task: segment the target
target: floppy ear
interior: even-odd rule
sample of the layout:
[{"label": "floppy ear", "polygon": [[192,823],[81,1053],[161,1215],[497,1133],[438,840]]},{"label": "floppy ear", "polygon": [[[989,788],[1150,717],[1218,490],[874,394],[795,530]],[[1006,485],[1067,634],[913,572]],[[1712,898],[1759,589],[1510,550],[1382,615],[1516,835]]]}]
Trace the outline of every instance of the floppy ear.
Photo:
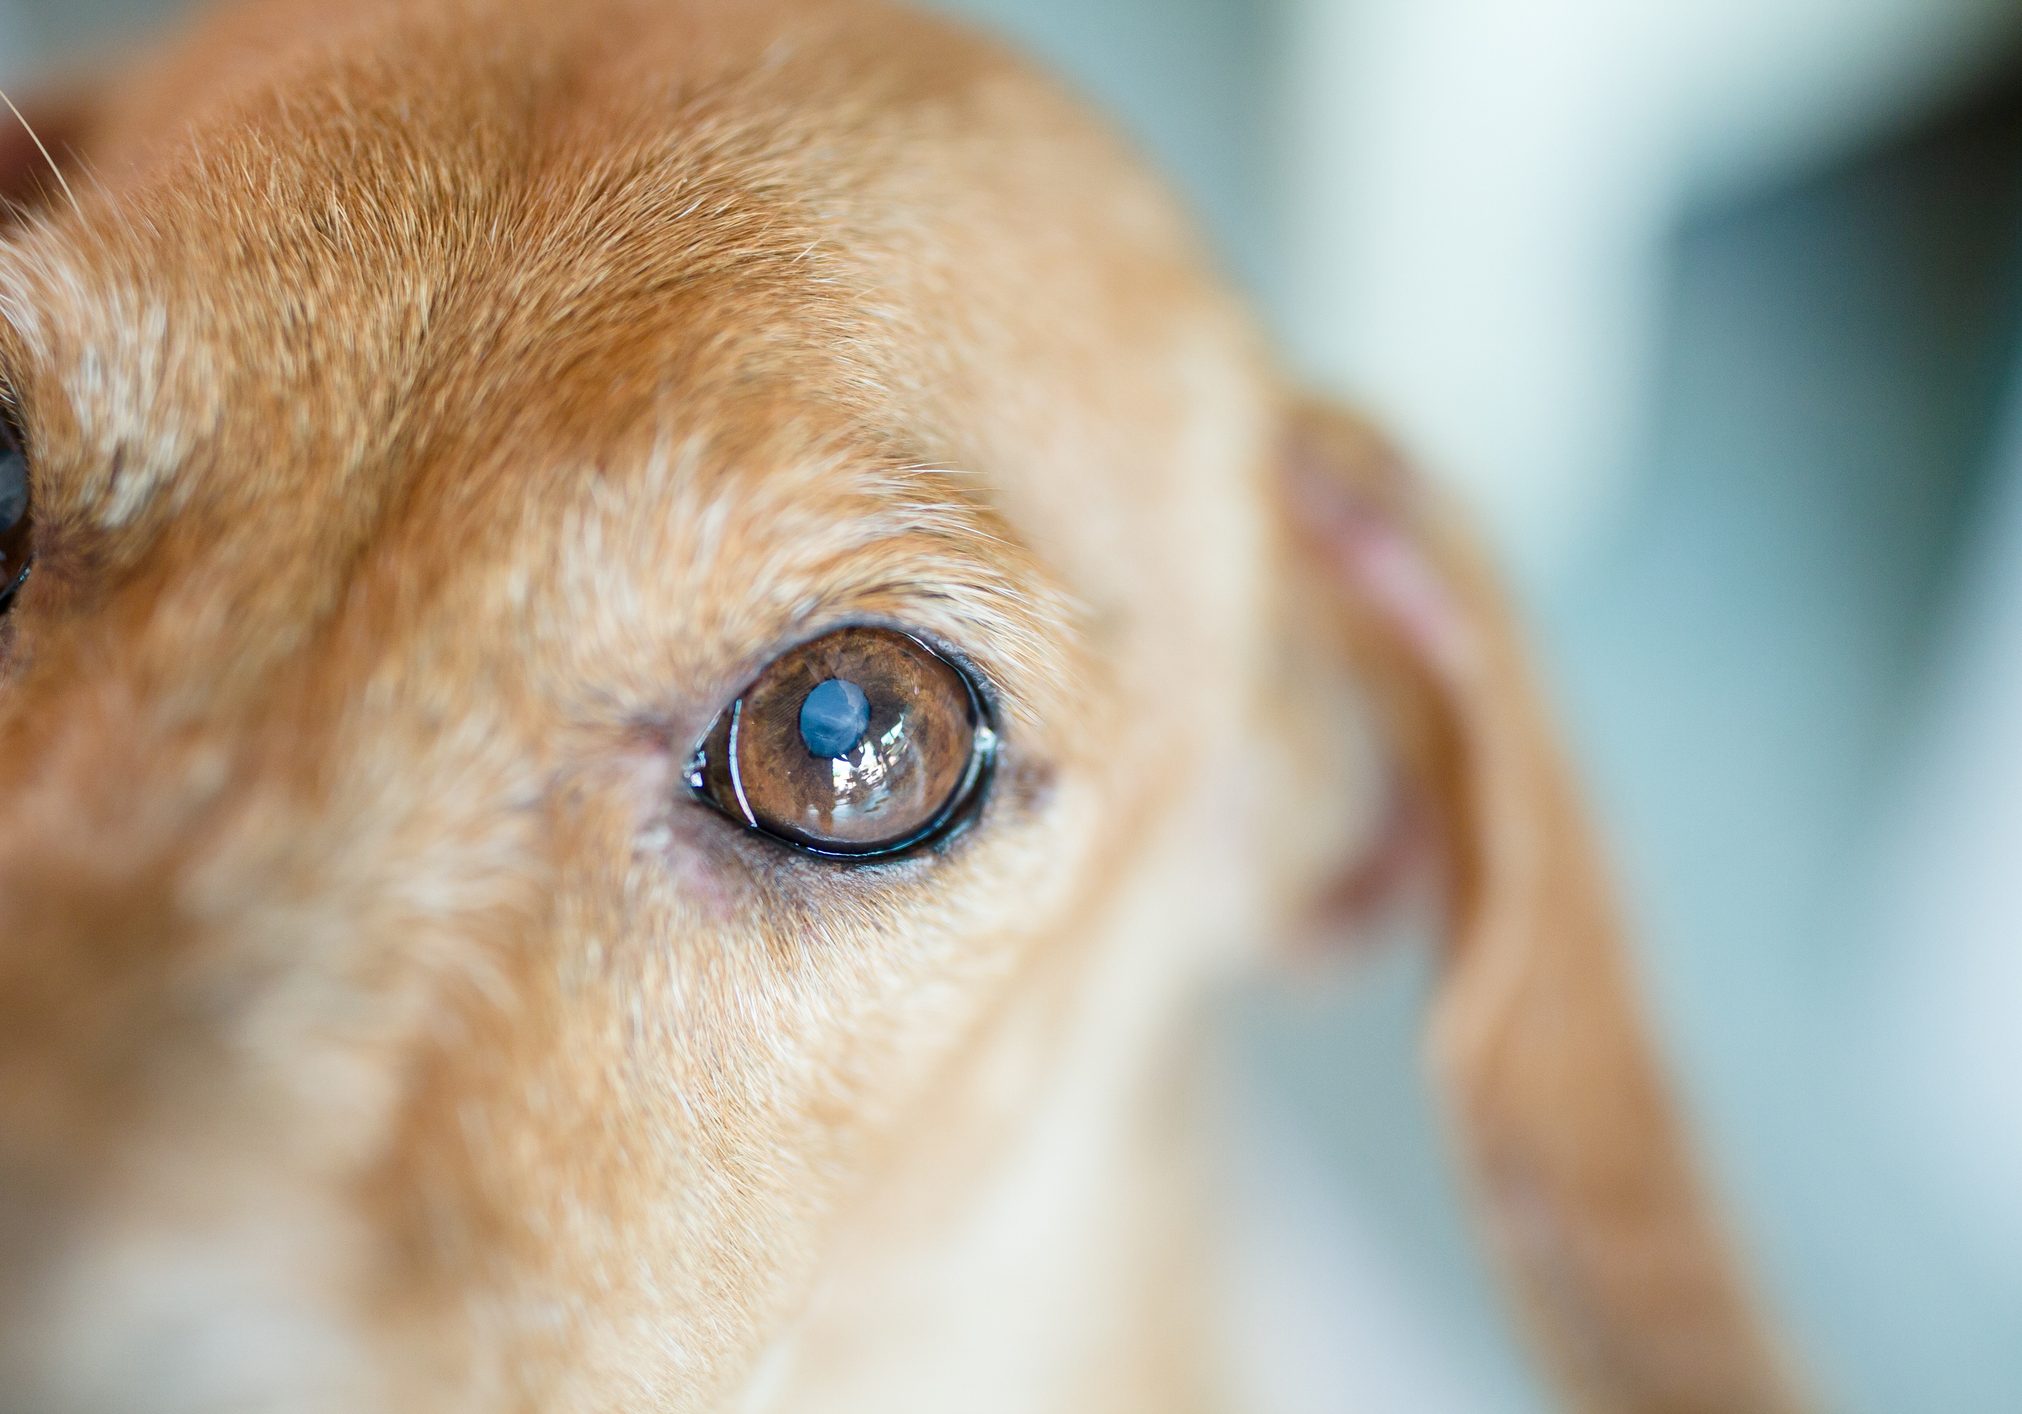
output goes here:
[{"label": "floppy ear", "polygon": [[1328,602],[1327,628],[1375,704],[1439,856],[1449,931],[1431,1026],[1432,1058],[1487,1226],[1538,1338],[1580,1408],[1614,1411],[1776,1412],[1801,1406],[1755,1316],[1693,1169],[1689,1147],[1653,1054],[1603,869],[1503,594],[1456,520],[1365,425],[1335,409],[1303,402],[1292,407],[1281,460],[1303,581]]}]

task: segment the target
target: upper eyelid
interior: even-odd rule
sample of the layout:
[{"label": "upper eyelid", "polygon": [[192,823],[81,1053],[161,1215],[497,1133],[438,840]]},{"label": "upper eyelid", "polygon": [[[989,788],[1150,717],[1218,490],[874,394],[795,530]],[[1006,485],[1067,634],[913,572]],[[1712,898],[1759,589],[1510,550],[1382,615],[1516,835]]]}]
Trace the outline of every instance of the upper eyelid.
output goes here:
[{"label": "upper eyelid", "polygon": [[17,375],[19,356],[9,345],[5,332],[5,320],[0,318],[0,410],[19,427],[25,420],[25,399],[21,393],[22,381]]},{"label": "upper eyelid", "polygon": [[[1063,590],[1019,542],[982,525],[978,536],[952,535],[959,548],[920,556],[911,575],[857,583],[808,603],[767,653],[756,656],[754,671],[770,661],[772,655],[838,627],[856,623],[894,628],[917,635],[969,675],[1000,727],[1023,720],[1047,674],[1082,657],[1087,608]],[[1003,563],[1006,549],[1013,553],[1012,563]]]},{"label": "upper eyelid", "polygon": [[36,479],[37,442],[34,421],[28,414],[27,400],[20,393],[18,384],[12,375],[10,365],[0,361],[0,419],[21,448],[28,460],[31,483]]},{"label": "upper eyelid", "polygon": [[14,263],[6,258],[4,242],[0,242],[0,386],[13,391],[21,386],[21,375],[31,364],[35,341],[29,326],[32,321],[30,297],[25,290]]},{"label": "upper eyelid", "polygon": [[41,397],[37,365],[26,342],[0,312],[0,414],[8,419],[25,447],[33,454],[40,446],[46,433],[37,410]]}]

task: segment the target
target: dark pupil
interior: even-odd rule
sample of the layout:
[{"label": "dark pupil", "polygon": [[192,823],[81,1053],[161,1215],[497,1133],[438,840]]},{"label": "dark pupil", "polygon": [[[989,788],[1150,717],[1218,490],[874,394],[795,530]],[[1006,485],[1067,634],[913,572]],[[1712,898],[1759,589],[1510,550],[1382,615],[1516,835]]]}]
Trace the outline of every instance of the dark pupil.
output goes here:
[{"label": "dark pupil", "polygon": [[867,696],[857,684],[839,679],[829,679],[816,686],[803,701],[799,716],[799,729],[803,742],[812,755],[819,758],[839,758],[847,756],[860,745],[869,726],[871,711]]}]

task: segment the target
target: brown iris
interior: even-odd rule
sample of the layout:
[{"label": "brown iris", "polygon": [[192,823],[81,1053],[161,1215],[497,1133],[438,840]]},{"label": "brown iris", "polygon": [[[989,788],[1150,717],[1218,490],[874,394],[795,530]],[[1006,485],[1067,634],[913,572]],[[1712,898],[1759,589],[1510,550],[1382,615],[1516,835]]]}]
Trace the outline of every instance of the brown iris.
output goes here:
[{"label": "brown iris", "polygon": [[689,783],[704,799],[751,828],[823,856],[886,856],[933,841],[965,817],[986,776],[995,742],[978,695],[964,672],[916,638],[892,629],[853,626],[830,633],[781,655],[719,716],[689,765]]}]

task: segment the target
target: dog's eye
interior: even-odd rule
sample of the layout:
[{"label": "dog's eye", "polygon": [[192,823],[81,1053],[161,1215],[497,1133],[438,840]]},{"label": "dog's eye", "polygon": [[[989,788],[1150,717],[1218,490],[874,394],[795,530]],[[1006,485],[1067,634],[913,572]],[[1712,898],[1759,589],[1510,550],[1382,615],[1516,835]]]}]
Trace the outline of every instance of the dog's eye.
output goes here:
[{"label": "dog's eye", "polygon": [[933,842],[966,818],[988,774],[995,743],[979,693],[963,670],[908,634],[883,628],[855,627],[830,633],[780,656],[720,715],[689,765],[688,781],[699,796],[753,829],[821,856],[882,857]]},{"label": "dog's eye", "polygon": [[0,615],[6,612],[28,574],[32,555],[33,524],[28,463],[22,437],[12,419],[0,410]]}]

